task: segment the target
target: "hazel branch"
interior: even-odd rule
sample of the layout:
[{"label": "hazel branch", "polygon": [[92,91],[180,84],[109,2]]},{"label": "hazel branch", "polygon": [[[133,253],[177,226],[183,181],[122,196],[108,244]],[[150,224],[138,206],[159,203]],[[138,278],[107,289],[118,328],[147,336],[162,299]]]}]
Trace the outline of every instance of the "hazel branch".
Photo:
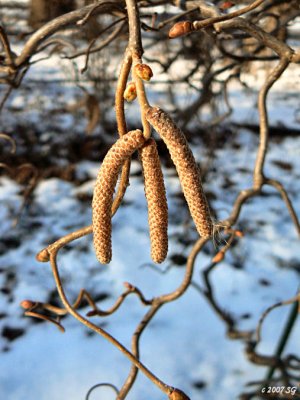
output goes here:
[{"label": "hazel branch", "polygon": [[[124,104],[124,97],[123,97],[131,67],[132,63],[132,58],[129,50],[127,48],[126,50],[121,67],[118,80],[115,96],[115,108],[117,124],[118,131],[120,138],[127,133],[127,127],[125,115]],[[129,183],[130,165],[131,161],[129,157],[124,163],[122,167],[121,175],[119,184],[117,192],[113,202],[112,209],[112,216],[116,213],[122,201]]]},{"label": "hazel branch", "polygon": [[[124,23],[119,24],[113,31],[94,48],[93,47],[97,39],[93,39],[85,52],[86,58],[84,67],[81,69],[81,73],[84,73],[88,68],[89,58],[91,53],[99,52],[104,48],[107,46],[117,38],[122,30],[126,22],[122,22]],[[74,58],[74,56],[70,57],[66,57],[69,58]],[[79,55],[75,55],[76,58]],[[122,18],[121,21],[123,20]]]},{"label": "hazel branch", "polygon": [[132,56],[130,50],[127,48],[124,55],[119,75],[115,96],[115,108],[116,116],[118,131],[120,137],[124,135],[128,132],[126,122],[124,106],[124,94],[126,87],[131,68],[132,64]]},{"label": "hazel branch", "polygon": [[100,387],[108,387],[112,389],[116,394],[117,396],[119,392],[116,386],[109,383],[100,383],[95,385],[90,388],[86,395],[85,400],[89,400],[90,398],[90,396],[95,390],[96,389]]},{"label": "hazel branch", "polygon": [[283,185],[278,181],[274,179],[270,179],[266,178],[265,183],[269,185],[274,187],[280,194],[290,214],[292,220],[299,236],[300,238],[300,223],[297,215],[292,202],[289,197]]},{"label": "hazel branch", "polygon": [[14,62],[14,57],[10,47],[10,44],[6,33],[3,27],[0,24],[0,42],[2,43],[3,47],[6,57],[6,65],[12,69],[12,73],[14,70],[15,65]]},{"label": "hazel branch", "polygon": [[[300,294],[298,294],[298,295],[288,300],[279,302],[274,304],[266,309],[261,316],[258,323],[256,330],[256,341],[259,343],[261,340],[261,332],[263,323],[266,318],[269,314],[269,313],[275,309],[283,306],[292,304],[296,302],[299,302],[300,296]],[[300,310],[300,302],[299,304],[299,312]]]},{"label": "hazel branch", "polygon": [[120,351],[142,372],[162,391],[167,394],[171,393],[173,392],[173,388],[164,383],[159,379],[148,369],[129,351],[116,339],[108,333],[103,329],[95,325],[85,318],[75,310],[69,302],[65,294],[62,283],[60,277],[57,265],[57,255],[58,249],[52,251],[50,255],[50,260],[52,271],[60,298],[65,308],[71,315],[88,328],[100,335],[107,340],[112,344]]},{"label": "hazel branch", "polygon": [[261,89],[259,93],[258,100],[258,105],[260,121],[260,140],[259,147],[255,164],[254,174],[253,178],[254,182],[254,188],[259,188],[265,183],[266,183],[263,172],[266,155],[268,147],[269,135],[269,127],[267,109],[266,102],[267,96],[269,91],[273,85],[280,77],[289,65],[290,61],[289,57],[284,57],[269,75],[265,83]]},{"label": "hazel branch", "polygon": [[102,310],[96,307],[91,311],[87,313],[87,316],[91,317],[92,316],[107,316],[112,314],[117,311],[127,297],[131,294],[136,294],[140,300],[143,305],[151,305],[152,301],[146,299],[140,290],[134,286],[127,282],[125,282],[124,285],[127,288],[125,292],[121,294],[114,304],[110,309],[106,310]]},{"label": "hazel branch", "polygon": [[225,15],[216,16],[199,21],[195,21],[192,23],[188,21],[182,21],[177,23],[173,26],[169,32],[169,38],[173,39],[182,36],[186,34],[206,28],[215,24],[219,24],[215,27],[219,31],[220,27],[219,23],[239,17],[242,15],[247,13],[260,6],[265,0],[256,0],[251,4],[238,10]]},{"label": "hazel branch", "polygon": [[[174,301],[183,295],[191,283],[195,261],[197,256],[206,242],[205,239],[200,238],[195,244],[189,255],[183,280],[179,286],[173,292],[156,297],[151,300],[151,306],[137,327],[132,337],[132,353],[139,359],[139,351],[140,341],[142,334],[161,307],[170,302]],[[126,397],[133,385],[137,376],[138,370],[137,366],[133,364],[129,374],[123,386],[120,390],[117,400],[122,400]],[[173,388],[169,394],[169,399],[186,400],[190,399],[182,391]]]},{"label": "hazel branch", "polygon": [[127,11],[128,15],[129,35],[129,43],[128,47],[131,53],[132,58],[133,62],[133,72],[132,70],[133,81],[135,82],[139,104],[141,109],[141,116],[143,127],[143,133],[145,138],[148,139],[151,134],[151,129],[149,124],[145,116],[145,112],[149,106],[149,103],[146,94],[143,81],[142,80],[137,73],[136,68],[138,65],[142,64],[143,46],[142,48],[141,32],[139,10],[136,0],[126,0]]},{"label": "hazel branch", "polygon": [[[56,18],[49,22],[44,25],[33,34],[28,40],[25,44],[22,51],[20,55],[16,57],[15,62],[16,67],[20,67],[25,65],[29,61],[30,57],[34,54],[43,41],[55,33],[59,30],[63,29],[70,25],[76,23],[87,15],[89,11],[94,9],[94,15],[101,13],[112,13],[116,11],[124,11],[119,1],[117,0],[110,0],[108,1],[102,0],[96,2],[96,4],[92,4],[82,8],[65,14]],[[94,7],[97,5],[97,8]]]}]

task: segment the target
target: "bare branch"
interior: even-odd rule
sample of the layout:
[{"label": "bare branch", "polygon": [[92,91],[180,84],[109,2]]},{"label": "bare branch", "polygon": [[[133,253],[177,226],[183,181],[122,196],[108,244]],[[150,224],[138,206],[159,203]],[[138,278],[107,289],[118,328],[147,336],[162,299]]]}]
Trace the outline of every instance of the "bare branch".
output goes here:
[{"label": "bare branch", "polygon": [[94,12],[95,14],[102,13],[107,13],[111,14],[115,11],[124,11],[120,4],[119,0],[111,0],[107,1],[103,0],[97,2],[96,5],[92,4],[82,8],[63,15],[56,18],[51,21],[43,26],[34,33],[29,39],[26,43],[20,55],[15,59],[15,63],[16,67],[20,67],[27,63],[29,59],[36,51],[43,41],[58,31],[67,27],[75,23],[83,18],[90,10],[94,9],[97,4],[97,7]]}]

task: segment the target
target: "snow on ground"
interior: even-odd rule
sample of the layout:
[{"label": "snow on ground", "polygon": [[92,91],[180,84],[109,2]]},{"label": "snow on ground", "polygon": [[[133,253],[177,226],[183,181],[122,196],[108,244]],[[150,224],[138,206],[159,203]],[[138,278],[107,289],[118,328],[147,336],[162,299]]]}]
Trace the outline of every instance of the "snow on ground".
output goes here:
[{"label": "snow on ground", "polygon": [[[120,387],[129,369],[128,361],[109,344],[95,335],[89,335],[87,330],[69,316],[63,323],[67,330],[64,335],[48,323],[32,324],[29,318],[23,318],[19,304],[24,298],[46,301],[55,287],[48,264],[38,264],[34,258],[35,253],[56,238],[91,222],[90,204],[76,200],[77,193],[91,193],[98,164],[83,161],[78,167],[78,174],[90,171],[90,180],[78,187],[55,178],[43,181],[37,187],[34,200],[16,228],[12,229],[10,224],[21,202],[20,187],[7,178],[1,178],[2,223],[0,236],[22,241],[18,246],[2,253],[0,257],[2,286],[8,273],[14,272],[14,285],[12,292],[1,296],[1,325],[25,330],[24,336],[11,342],[1,338],[2,353],[0,360],[0,387],[7,400],[31,399],[58,400],[62,398],[83,399],[89,387],[98,382],[111,382]],[[214,398],[216,391],[222,393],[222,399],[233,399],[242,391],[244,382],[262,377],[262,370],[251,365],[244,359],[242,343],[226,340],[224,327],[200,293],[191,287],[182,299],[164,307],[153,321],[142,339],[141,356],[144,363],[163,380],[186,391],[194,399]],[[299,263],[298,242],[287,212],[278,196],[268,188],[269,196],[249,202],[242,216],[246,235],[213,273],[212,282],[217,301],[239,319],[241,328],[253,329],[262,311],[276,301],[291,297],[296,292],[299,282],[299,274],[289,265]],[[109,266],[99,266],[94,255],[91,237],[80,239],[67,251],[62,253],[59,264],[70,298],[74,299],[79,290],[84,287],[96,296],[103,293],[109,296],[99,304],[103,308],[109,307],[122,291],[125,280],[141,288],[146,297],[175,290],[183,278],[184,269],[173,267],[165,276],[141,265],[150,262],[147,228],[147,213],[141,177],[133,176],[123,205],[114,218],[113,231],[113,260]],[[253,135],[245,131],[236,139],[242,146],[238,152],[227,145],[218,151],[216,160],[217,170],[207,187],[217,195],[213,205],[217,211],[228,210],[236,193],[250,181],[250,170],[254,157]],[[272,143],[268,166],[270,175],[283,180],[293,199],[299,215],[299,192],[294,175],[283,172],[271,162],[282,159],[287,152],[296,174],[299,169],[296,147],[300,139],[285,139],[280,145]],[[116,314],[100,322],[105,323],[105,328],[129,347],[132,332],[145,311],[136,298],[131,297]],[[271,314],[266,323],[261,349],[267,351],[274,349],[274,330],[280,332],[288,310],[283,308]],[[140,376],[128,399],[166,398],[146,378]],[[226,194],[222,188],[223,178],[232,174],[232,166],[249,167],[249,173],[234,175],[234,184]],[[171,214],[176,206],[171,195],[178,191],[178,183],[173,174],[168,173],[166,178]],[[211,256],[203,253],[197,259],[194,281],[202,286],[200,271],[209,264]],[[172,239],[169,254],[180,253],[187,255],[191,246],[185,247]],[[171,221],[170,231],[185,235],[183,226],[173,226]],[[299,341],[295,340],[290,348],[296,355],[300,352]],[[100,390],[93,398],[114,398],[112,393],[103,394]],[[271,282],[269,286],[260,286],[261,279]],[[201,391],[194,385],[204,381],[204,387]],[[184,219],[187,215],[178,208],[176,212]],[[240,269],[232,268],[239,260],[242,265]],[[136,162],[132,170],[137,173],[140,167]],[[159,269],[164,269],[171,262],[167,260]],[[251,314],[247,320],[241,318],[246,313]],[[225,163],[229,158],[232,163]]]}]

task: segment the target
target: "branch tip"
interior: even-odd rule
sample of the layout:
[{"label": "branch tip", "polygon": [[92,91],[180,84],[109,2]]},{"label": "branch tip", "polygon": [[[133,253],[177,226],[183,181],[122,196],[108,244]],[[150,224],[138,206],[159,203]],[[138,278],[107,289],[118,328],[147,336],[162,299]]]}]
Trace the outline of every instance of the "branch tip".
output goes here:
[{"label": "branch tip", "polygon": [[37,261],[42,262],[48,262],[50,259],[50,254],[47,248],[42,249],[38,254],[37,252],[36,259]]}]

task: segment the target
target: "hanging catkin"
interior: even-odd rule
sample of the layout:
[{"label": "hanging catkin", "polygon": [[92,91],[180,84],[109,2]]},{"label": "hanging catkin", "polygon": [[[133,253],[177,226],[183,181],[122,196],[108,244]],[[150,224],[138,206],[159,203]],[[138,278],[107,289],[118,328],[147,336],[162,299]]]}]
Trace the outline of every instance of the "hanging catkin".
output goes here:
[{"label": "hanging catkin", "polygon": [[135,130],[128,133],[120,138],[111,148],[106,155],[98,174],[93,195],[92,207],[93,215],[92,215],[94,243],[97,258],[102,264],[106,264],[110,262],[112,254],[111,237],[111,211],[113,200],[113,196],[119,173],[122,166],[126,159],[130,157],[134,151],[141,147],[145,143],[145,138],[140,130]]},{"label": "hanging catkin", "polygon": [[169,151],[178,173],[184,195],[189,207],[191,215],[195,223],[198,232],[202,237],[207,238],[211,237],[213,228],[210,212],[206,197],[203,191],[200,174],[200,171],[198,167],[184,135],[181,131],[175,124],[169,115],[161,109],[152,107],[146,112],[146,117],[149,122],[159,134],[165,143]]},{"label": "hanging catkin", "polygon": [[151,256],[154,262],[159,263],[163,262],[167,255],[168,247],[168,211],[166,195],[163,176],[160,162],[155,141],[151,137],[142,147],[139,151],[139,154],[143,169],[145,193],[148,206],[148,217],[151,246]]}]

